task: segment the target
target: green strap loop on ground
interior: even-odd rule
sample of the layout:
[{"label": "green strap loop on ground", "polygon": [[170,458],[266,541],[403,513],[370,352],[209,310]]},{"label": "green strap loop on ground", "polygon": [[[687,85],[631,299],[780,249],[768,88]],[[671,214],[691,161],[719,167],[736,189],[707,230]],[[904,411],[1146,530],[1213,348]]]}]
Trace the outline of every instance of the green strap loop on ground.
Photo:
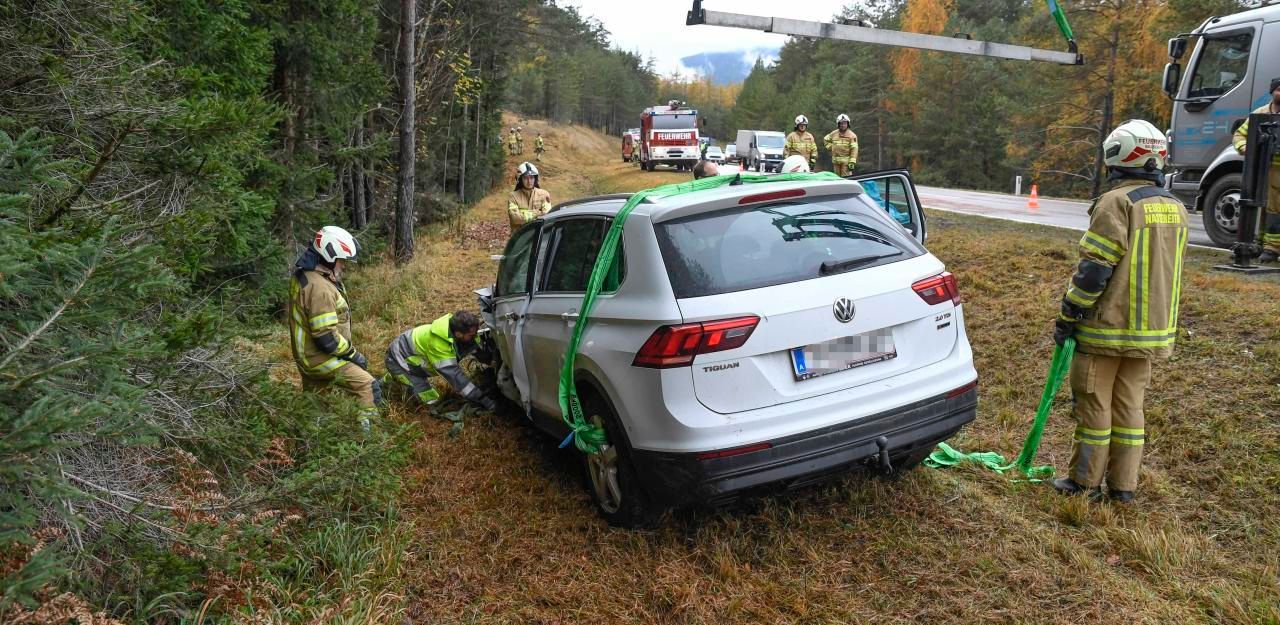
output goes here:
[{"label": "green strap loop on ground", "polygon": [[1064,344],[1055,348],[1049,373],[1032,426],[1025,439],[1020,454],[1014,462],[1007,464],[1003,456],[995,452],[983,452],[965,453],[941,442],[925,461],[926,466],[941,468],[967,462],[975,462],[1000,473],[1016,468],[1033,482],[1046,479],[1054,474],[1053,466],[1031,466],[1037,452],[1053,401],[1069,369],[1076,345],[1075,339],[1068,337]]},{"label": "green strap loop on ground", "polygon": [[564,444],[572,439],[578,449],[586,453],[597,453],[607,440],[604,431],[599,427],[587,421],[582,411],[574,380],[575,361],[582,335],[588,324],[597,297],[616,255],[623,228],[627,218],[634,208],[649,197],[667,197],[729,185],[736,180],[749,184],[803,180],[838,181],[840,177],[830,172],[768,175],[758,174],[722,175],[684,183],[664,185],[634,193],[619,211],[605,237],[593,267],[579,311],[579,317],[571,335],[560,374],[558,397],[563,420],[571,431]]}]

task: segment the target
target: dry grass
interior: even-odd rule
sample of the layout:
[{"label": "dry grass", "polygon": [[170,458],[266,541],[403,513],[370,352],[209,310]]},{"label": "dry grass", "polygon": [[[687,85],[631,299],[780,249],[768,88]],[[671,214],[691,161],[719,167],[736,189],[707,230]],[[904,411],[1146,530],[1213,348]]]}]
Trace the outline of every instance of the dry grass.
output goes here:
[{"label": "dry grass", "polygon": [[[655,531],[639,532],[610,529],[595,516],[580,481],[576,456],[509,417],[475,417],[456,439],[416,408],[392,406],[390,419],[423,419],[425,432],[405,487],[404,515],[413,523],[416,547],[405,562],[409,620],[426,623],[919,623],[1280,623],[1280,314],[1280,281],[1209,273],[1215,255],[1193,251],[1183,295],[1185,333],[1172,360],[1157,365],[1148,399],[1148,452],[1137,505],[1125,509],[1057,497],[1041,486],[1015,482],[977,469],[917,470],[897,482],[858,476],[790,496],[754,500],[725,510],[677,513]],[[1050,322],[1073,265],[1073,236],[1061,230],[932,213],[930,248],[958,275],[981,382],[979,417],[954,443],[963,448],[1016,452],[1032,415],[1052,347]],[[397,332],[453,309],[474,306],[471,290],[493,280],[489,249],[467,249],[442,231],[423,235],[419,257],[402,269],[386,263],[363,268],[350,279],[357,339],[380,369],[380,351]],[[543,130],[550,148],[541,168],[555,200],[686,179],[682,173],[644,173],[619,161],[617,141],[580,128],[550,127],[534,120],[525,126]],[[1072,423],[1064,400],[1052,416],[1040,460],[1066,467]],[[483,200],[468,216],[468,222],[504,222],[505,189]],[[287,379],[290,368],[284,332],[279,332],[272,352]]]}]

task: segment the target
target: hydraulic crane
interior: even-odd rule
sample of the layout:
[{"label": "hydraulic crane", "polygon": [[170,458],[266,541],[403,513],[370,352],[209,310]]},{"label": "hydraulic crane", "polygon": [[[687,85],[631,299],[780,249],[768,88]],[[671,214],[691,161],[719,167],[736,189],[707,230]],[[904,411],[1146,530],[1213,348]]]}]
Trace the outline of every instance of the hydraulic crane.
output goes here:
[{"label": "hydraulic crane", "polygon": [[766,17],[702,9],[702,0],[694,0],[686,20],[686,25],[707,25],[740,28],[800,37],[834,39],[866,43],[1017,60],[1048,62],[1066,65],[1083,65],[1084,59],[1078,50],[1065,16],[1054,0],[1048,0],[1051,12],[1068,43],[1068,51],[1059,51],[974,40],[967,38],[941,36],[881,29],[855,24],[840,24],[828,22],[816,22],[777,17]]}]

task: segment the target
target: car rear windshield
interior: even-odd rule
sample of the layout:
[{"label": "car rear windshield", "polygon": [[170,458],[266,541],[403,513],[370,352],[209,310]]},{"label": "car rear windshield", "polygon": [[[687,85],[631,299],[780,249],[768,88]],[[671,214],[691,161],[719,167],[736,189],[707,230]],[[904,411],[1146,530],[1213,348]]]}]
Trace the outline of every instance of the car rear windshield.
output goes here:
[{"label": "car rear windshield", "polygon": [[837,268],[842,261],[855,260],[857,270],[917,257],[926,251],[909,234],[883,216],[861,195],[824,196],[816,201],[775,203],[708,213],[657,224],[654,228],[676,298],[702,297],[818,278],[824,275],[823,264]]}]

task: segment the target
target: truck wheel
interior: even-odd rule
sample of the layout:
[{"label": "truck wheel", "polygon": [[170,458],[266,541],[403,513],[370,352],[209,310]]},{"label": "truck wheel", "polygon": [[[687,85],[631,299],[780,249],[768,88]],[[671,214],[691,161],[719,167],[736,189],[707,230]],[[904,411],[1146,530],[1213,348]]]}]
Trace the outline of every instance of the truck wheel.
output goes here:
[{"label": "truck wheel", "polygon": [[1203,222],[1207,235],[1218,245],[1229,246],[1236,242],[1240,212],[1240,199],[1242,184],[1242,173],[1230,173],[1219,178],[1210,188],[1204,199]]},{"label": "truck wheel", "polygon": [[598,512],[610,525],[627,528],[638,528],[651,526],[657,518],[644,493],[630,460],[630,450],[619,424],[608,404],[593,393],[582,395],[582,408],[588,419],[605,430],[609,442],[596,454],[583,454],[583,464],[588,490]]}]

